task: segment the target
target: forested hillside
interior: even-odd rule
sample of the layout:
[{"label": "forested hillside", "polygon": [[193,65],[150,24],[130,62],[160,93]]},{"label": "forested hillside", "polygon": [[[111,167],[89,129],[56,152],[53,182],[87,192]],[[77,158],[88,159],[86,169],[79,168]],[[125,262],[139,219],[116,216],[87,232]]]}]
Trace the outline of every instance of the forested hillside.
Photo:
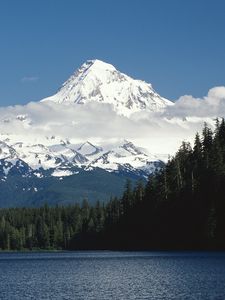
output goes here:
[{"label": "forested hillside", "polygon": [[5,250],[16,249],[139,249],[225,249],[225,122],[216,120],[215,132],[205,125],[201,136],[197,133],[193,149],[189,143],[183,142],[175,156],[171,158],[165,168],[150,178],[145,186],[141,181],[133,188],[128,180],[123,195],[120,199],[114,198],[106,204],[97,202],[95,206],[90,206],[88,202],[84,200],[82,205],[78,205],[66,207],[58,207],[26,208],[4,209],[0,210],[0,248]]}]

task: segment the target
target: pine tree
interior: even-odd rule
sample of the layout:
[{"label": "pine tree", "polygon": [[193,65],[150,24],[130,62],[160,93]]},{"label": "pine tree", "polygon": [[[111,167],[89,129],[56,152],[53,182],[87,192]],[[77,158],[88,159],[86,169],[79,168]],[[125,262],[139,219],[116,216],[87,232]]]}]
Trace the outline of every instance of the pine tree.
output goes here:
[{"label": "pine tree", "polygon": [[123,212],[121,213],[125,214],[129,209],[130,208],[132,207],[133,203],[133,197],[131,181],[129,180],[127,180],[125,187],[125,188],[122,198],[122,210]]}]

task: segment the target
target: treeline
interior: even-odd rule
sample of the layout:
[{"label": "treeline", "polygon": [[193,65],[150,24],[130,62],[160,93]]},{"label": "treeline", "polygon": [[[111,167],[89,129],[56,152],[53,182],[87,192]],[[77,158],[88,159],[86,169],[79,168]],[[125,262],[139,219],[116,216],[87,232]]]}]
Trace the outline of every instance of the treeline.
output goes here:
[{"label": "treeline", "polygon": [[[72,249],[92,249],[107,248],[106,243],[107,243],[106,232],[119,222],[119,220],[125,213],[129,205],[131,205],[129,195],[125,196],[127,192],[131,194],[131,184],[127,181],[127,186],[122,199],[113,198],[106,204],[97,202],[95,206],[90,206],[87,200],[83,201],[82,205],[77,204],[73,206],[61,207],[50,207],[46,204],[43,208],[20,208],[0,209],[0,249],[4,250],[41,249],[63,249],[67,250]],[[143,193],[144,188],[141,182],[137,184],[136,191]]]},{"label": "treeline", "polygon": [[56,207],[28,208],[0,209],[0,248],[5,250],[30,249],[128,249],[132,250],[145,249],[225,249],[225,123],[223,119],[217,122],[214,132],[205,124],[201,135],[196,135],[193,149],[189,143],[183,142],[175,156],[170,159],[165,168],[150,178],[145,186],[141,181],[133,189],[130,182],[127,182],[123,195],[120,199],[114,198],[106,204],[97,202],[95,206],[90,206],[88,202],[84,200],[82,204],[68,207]]},{"label": "treeline", "polygon": [[0,248],[6,250],[35,249],[70,249],[72,238],[80,233],[95,231],[99,233],[102,229],[104,222],[104,207],[98,203],[97,203],[95,207],[90,207],[87,201],[84,200],[81,207],[78,205],[66,207],[50,207],[46,205],[40,208],[23,208],[1,209],[0,212]]}]

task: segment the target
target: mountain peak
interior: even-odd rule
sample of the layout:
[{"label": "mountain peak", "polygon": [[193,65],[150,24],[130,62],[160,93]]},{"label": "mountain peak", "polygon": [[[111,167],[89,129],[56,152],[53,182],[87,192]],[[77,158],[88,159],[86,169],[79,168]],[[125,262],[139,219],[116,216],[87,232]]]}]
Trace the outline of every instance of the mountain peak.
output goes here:
[{"label": "mountain peak", "polygon": [[52,101],[58,103],[71,104],[69,103],[84,104],[90,102],[99,102],[105,104],[111,104],[114,110],[119,114],[127,116],[137,111],[145,110],[154,112],[159,111],[172,104],[172,102],[162,97],[154,91],[151,85],[143,81],[134,79],[120,72],[112,65],[97,59],[92,60],[88,60],[66,81],[55,95],[44,99],[41,101]]},{"label": "mountain peak", "polygon": [[98,59],[94,59],[92,60],[87,60],[81,67],[82,69],[82,66],[87,66],[88,68],[104,70],[116,70],[114,66],[108,63],[102,61]]}]

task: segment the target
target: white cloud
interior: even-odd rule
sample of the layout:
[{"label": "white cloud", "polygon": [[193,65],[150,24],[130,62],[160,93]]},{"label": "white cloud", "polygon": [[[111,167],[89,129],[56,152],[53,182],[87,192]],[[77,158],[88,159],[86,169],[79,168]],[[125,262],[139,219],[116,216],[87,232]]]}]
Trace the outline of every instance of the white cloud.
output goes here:
[{"label": "white cloud", "polygon": [[225,100],[225,86],[218,86],[220,87],[215,87],[209,90],[208,95],[209,98],[216,99]]},{"label": "white cloud", "polygon": [[24,83],[30,83],[37,82],[39,79],[39,77],[35,76],[26,76],[22,78],[21,77],[21,82]]},{"label": "white cloud", "polygon": [[215,117],[225,116],[225,87],[216,87],[209,90],[208,94],[201,99],[188,95],[180,97],[174,105],[167,108],[165,112],[161,113],[157,113],[139,112],[134,114],[129,118],[116,114],[111,105],[98,103],[94,102],[83,105],[73,105],[57,104],[49,102],[31,102],[24,106],[20,105],[0,108],[0,113],[1,133],[19,135],[29,140],[37,136],[46,136],[55,135],[64,138],[79,140],[86,140],[102,142],[125,138],[130,140],[141,146],[146,147],[152,152],[157,153],[174,153],[182,140],[192,140],[196,131],[201,131],[204,120],[213,125]]},{"label": "white cloud", "polygon": [[169,107],[166,112],[168,116],[186,117],[189,116],[194,117],[192,116],[199,117],[212,117],[212,118],[225,116],[225,89],[224,85],[219,87],[215,87],[209,90],[207,96],[200,98],[195,98],[190,95],[186,95],[181,97],[176,101],[174,106]]}]

